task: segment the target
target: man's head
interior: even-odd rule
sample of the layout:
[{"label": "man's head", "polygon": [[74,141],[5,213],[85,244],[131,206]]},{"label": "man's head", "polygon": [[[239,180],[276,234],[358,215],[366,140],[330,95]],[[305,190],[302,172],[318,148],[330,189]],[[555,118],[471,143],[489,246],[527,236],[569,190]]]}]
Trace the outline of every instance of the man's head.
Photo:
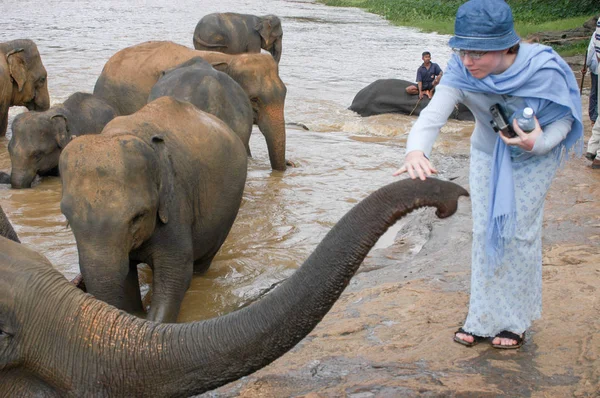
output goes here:
[{"label": "man's head", "polygon": [[430,52],[426,51],[422,53],[422,59],[427,65],[431,60],[431,56]]}]

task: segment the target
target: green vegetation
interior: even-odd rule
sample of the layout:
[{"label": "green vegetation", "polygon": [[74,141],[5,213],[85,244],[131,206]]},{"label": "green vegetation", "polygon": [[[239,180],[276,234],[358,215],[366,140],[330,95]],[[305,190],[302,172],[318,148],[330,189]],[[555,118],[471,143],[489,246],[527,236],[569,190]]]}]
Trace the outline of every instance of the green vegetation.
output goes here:
[{"label": "green vegetation", "polygon": [[[317,0],[321,3],[332,6],[358,7],[364,9],[368,12],[381,15],[396,25],[409,26],[415,27],[427,32],[437,32],[441,34],[452,34],[454,30],[454,18],[458,7],[466,0]],[[515,28],[521,37],[525,37],[531,33],[546,31],[557,31],[579,27],[593,16],[600,13],[600,7],[599,0],[507,0],[512,9],[515,22]],[[588,42],[583,39],[581,43],[572,43],[566,46],[554,47],[563,55],[570,55],[565,52],[584,52]]]}]

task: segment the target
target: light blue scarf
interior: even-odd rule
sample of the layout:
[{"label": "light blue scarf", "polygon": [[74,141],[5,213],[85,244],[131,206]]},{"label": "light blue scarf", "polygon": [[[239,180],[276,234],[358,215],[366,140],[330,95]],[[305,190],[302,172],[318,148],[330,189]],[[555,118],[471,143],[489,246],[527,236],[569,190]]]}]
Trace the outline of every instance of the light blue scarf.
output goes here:
[{"label": "light blue scarf", "polygon": [[[503,73],[496,75],[489,75],[482,79],[474,78],[464,66],[457,55],[453,55],[449,62],[440,84],[471,92],[490,93],[501,95],[510,95],[523,98],[526,104],[533,109],[542,128],[570,113],[575,120],[566,138],[553,150],[559,163],[568,158],[568,154],[572,149],[579,157],[583,152],[583,136],[582,109],[579,89],[575,76],[566,62],[547,45],[521,43],[518,54],[513,64]],[[487,271],[492,274],[503,258],[505,242],[513,238],[516,230],[516,207],[510,150],[498,136],[494,151],[490,183],[490,197],[485,247],[487,260]]]}]

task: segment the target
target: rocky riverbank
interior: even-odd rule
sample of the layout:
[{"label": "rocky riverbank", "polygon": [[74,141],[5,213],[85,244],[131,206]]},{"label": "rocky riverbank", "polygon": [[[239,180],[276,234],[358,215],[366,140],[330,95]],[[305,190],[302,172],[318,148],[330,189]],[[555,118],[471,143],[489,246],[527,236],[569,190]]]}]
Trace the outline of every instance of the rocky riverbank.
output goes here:
[{"label": "rocky riverbank", "polygon": [[[458,213],[446,221],[436,219],[431,209],[424,209],[411,216],[398,233],[393,245],[372,252],[336,305],[312,333],[290,352],[261,371],[207,394],[212,397],[347,397],[358,398],[412,396],[474,396],[591,397],[600,395],[600,265],[600,173],[590,168],[587,159],[573,159],[559,173],[550,190],[545,207],[543,247],[543,317],[529,330],[524,348],[513,351],[499,351],[484,343],[470,349],[451,342],[453,333],[463,322],[467,312],[470,271],[471,220],[469,199],[461,199]],[[468,188],[468,148],[455,144],[464,141],[445,134],[440,137],[435,161],[450,165],[444,176]],[[587,96],[583,95],[586,140],[591,132],[587,116]]]}]

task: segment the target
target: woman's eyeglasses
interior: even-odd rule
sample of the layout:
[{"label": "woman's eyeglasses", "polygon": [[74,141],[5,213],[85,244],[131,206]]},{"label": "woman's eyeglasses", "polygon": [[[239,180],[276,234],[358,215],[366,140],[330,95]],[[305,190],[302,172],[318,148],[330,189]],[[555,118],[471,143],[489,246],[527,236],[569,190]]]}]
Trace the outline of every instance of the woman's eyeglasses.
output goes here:
[{"label": "woman's eyeglasses", "polygon": [[487,51],[471,51],[454,48],[453,47],[453,52],[459,56],[461,58],[463,58],[468,55],[472,60],[477,60],[481,58],[486,54],[489,52]]}]

